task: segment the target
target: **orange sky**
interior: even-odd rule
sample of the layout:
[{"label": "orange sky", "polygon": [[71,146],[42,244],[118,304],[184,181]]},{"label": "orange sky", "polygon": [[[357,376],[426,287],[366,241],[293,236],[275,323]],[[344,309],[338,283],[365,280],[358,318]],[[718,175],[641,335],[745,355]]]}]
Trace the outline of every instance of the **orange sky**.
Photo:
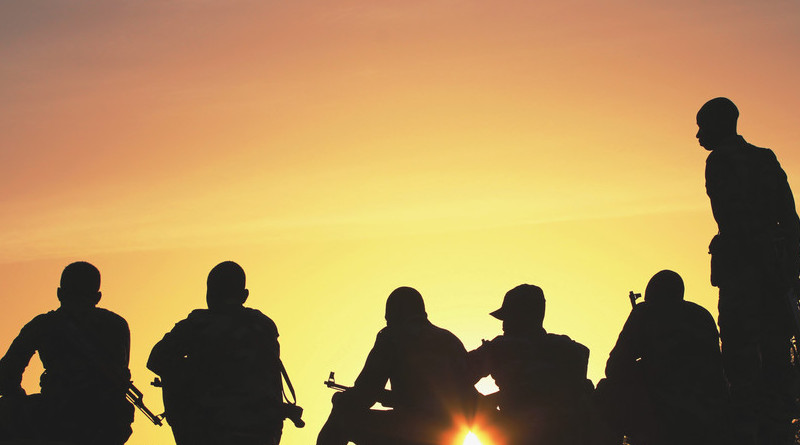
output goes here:
[{"label": "orange sky", "polygon": [[[307,429],[297,431],[287,422],[284,445],[310,444],[329,410],[329,392],[320,384],[332,369],[343,383],[354,380],[382,321],[384,297],[399,284],[417,287],[425,296],[431,321],[458,334],[469,349],[500,333],[500,324],[487,314],[498,306],[505,291],[524,281],[541,285],[549,301],[545,328],[569,335],[591,348],[590,376],[596,383],[627,312],[627,291],[642,290],[651,274],[668,267],[684,275],[688,297],[715,313],[715,289],[708,284],[707,244],[715,230],[702,183],[705,152],[696,144],[694,114],[704,100],[724,94],[741,109],[740,132],[754,144],[774,148],[795,190],[800,189],[797,112],[800,101],[800,5],[795,1],[562,1],[558,2],[418,0],[313,2],[211,1],[110,2],[33,0],[0,3],[0,268],[0,294],[9,308],[0,313],[0,349],[5,350],[25,321],[56,306],[55,290],[62,267],[81,258],[96,263],[103,275],[104,306],[126,316],[133,330],[132,371],[150,406],[160,412],[160,394],[146,383],[154,376],[143,367],[150,347],[178,320],[204,303],[204,277],[214,264],[231,258],[247,270],[252,304],[278,323],[285,361],[306,411]],[[130,444],[168,443],[171,435],[137,419]],[[38,367],[25,377],[29,391],[36,390]]]}]

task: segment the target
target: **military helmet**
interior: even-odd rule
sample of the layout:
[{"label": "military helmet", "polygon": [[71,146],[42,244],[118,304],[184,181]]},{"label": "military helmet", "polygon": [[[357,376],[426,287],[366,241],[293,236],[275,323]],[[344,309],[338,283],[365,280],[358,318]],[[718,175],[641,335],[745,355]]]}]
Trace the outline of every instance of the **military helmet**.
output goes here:
[{"label": "military helmet", "polygon": [[645,301],[651,302],[674,301],[684,300],[684,282],[679,274],[670,270],[662,270],[654,275],[648,283],[645,292]]},{"label": "military helmet", "polygon": [[416,318],[426,318],[427,316],[422,296],[416,289],[404,286],[393,290],[387,299],[386,304],[385,317],[387,321],[403,321]]}]

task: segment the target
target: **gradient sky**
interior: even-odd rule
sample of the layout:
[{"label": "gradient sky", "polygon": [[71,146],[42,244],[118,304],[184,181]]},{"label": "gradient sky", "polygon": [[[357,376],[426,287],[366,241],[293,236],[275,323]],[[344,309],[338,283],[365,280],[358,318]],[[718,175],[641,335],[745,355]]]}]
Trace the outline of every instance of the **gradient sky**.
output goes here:
[{"label": "gradient sky", "polygon": [[[500,333],[500,323],[488,316],[507,290],[524,281],[542,286],[549,304],[544,327],[590,346],[590,377],[596,382],[628,311],[627,291],[642,291],[650,275],[667,267],[685,276],[688,298],[716,313],[716,292],[708,282],[707,244],[715,230],[703,184],[705,151],[695,143],[695,111],[709,98],[727,95],[741,108],[740,131],[752,144],[774,148],[796,191],[800,186],[798,107],[800,103],[800,3],[794,0],[610,1],[565,0],[560,2],[416,0],[318,2],[176,0],[127,2],[0,0],[0,293],[7,308],[0,313],[0,349],[5,350],[22,325],[38,313],[56,308],[55,290],[62,267],[74,260],[91,260],[103,273],[104,306],[126,317],[132,329],[131,372],[153,410],[161,412],[160,395],[144,365],[151,346],[194,307],[203,307],[205,275],[220,260],[236,260],[248,272],[249,304],[271,316],[279,327],[284,358],[309,425],[301,431],[286,423],[284,445],[311,444],[329,410],[329,391],[320,384],[333,369],[343,384],[354,380],[383,321],[383,303],[393,287],[411,285],[423,292],[431,321],[456,333],[470,349]],[[169,443],[172,435],[137,418],[130,444]],[[35,360],[24,381],[29,392],[36,390],[40,367]]]}]

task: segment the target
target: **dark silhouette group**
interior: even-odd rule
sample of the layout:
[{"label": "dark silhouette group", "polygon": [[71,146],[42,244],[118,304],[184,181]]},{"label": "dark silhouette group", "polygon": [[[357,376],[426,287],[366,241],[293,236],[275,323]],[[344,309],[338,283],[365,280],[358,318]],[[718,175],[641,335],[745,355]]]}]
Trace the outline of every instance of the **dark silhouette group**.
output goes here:
[{"label": "dark silhouette group", "polygon": [[[796,443],[800,378],[796,343],[799,337],[798,280],[800,273],[800,224],[786,176],[772,151],[751,145],[737,134],[738,108],[727,98],[715,98],[704,104],[697,114],[697,142],[710,152],[706,166],[706,188],[719,231],[710,244],[712,285],[719,288],[719,330],[709,311],[684,299],[684,282],[678,273],[664,269],[650,278],[642,302],[634,305],[607,360],[605,376],[595,387],[586,376],[590,349],[566,336],[544,331],[545,295],[540,287],[526,283],[509,290],[492,316],[502,321],[502,334],[468,352],[456,335],[429,322],[422,295],[411,287],[398,287],[387,297],[385,313],[386,327],[380,330],[353,387],[334,394],[331,413],[317,437],[317,445],[450,445],[459,431],[479,424],[494,445],[722,445],[784,445]],[[302,413],[280,356],[277,326],[262,312],[243,306],[249,296],[244,269],[230,260],[215,266],[207,277],[206,309],[195,309],[153,347],[147,363],[163,393],[165,415],[178,445],[279,445],[285,418],[302,427]],[[42,440],[77,445],[122,445],[129,439],[134,412],[129,367],[130,333],[124,318],[97,306],[101,298],[99,270],[87,262],[75,262],[64,268],[57,294],[61,306],[26,323],[0,362],[0,441]],[[44,366],[40,393],[27,395],[21,386],[22,374],[36,351]],[[486,396],[477,392],[474,385],[485,376],[492,376],[499,390]],[[389,409],[375,409],[376,402]]]}]

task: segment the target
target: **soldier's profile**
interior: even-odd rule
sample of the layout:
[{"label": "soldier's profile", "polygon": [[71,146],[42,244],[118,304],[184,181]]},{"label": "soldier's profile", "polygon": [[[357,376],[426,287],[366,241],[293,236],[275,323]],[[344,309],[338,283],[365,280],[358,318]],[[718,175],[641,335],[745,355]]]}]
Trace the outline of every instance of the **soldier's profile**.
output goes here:
[{"label": "soldier's profile", "polygon": [[[57,295],[60,302],[59,308],[34,318],[24,326],[0,362],[0,440],[42,440],[81,445],[115,445],[125,443],[131,434],[134,407],[125,399],[130,383],[129,361],[130,333],[126,320],[110,311],[96,307],[101,298],[99,270],[88,262],[76,262],[66,266],[62,273]],[[40,379],[41,393],[27,395],[21,385],[22,374],[36,351],[39,355],[45,370]]]},{"label": "soldier's profile", "polygon": [[[448,331],[432,324],[428,319],[422,295],[411,287],[400,287],[391,292],[387,300],[385,313],[386,327],[380,331],[361,371],[352,388],[334,394],[332,412],[317,437],[317,445],[344,445],[351,442],[361,445],[376,444],[393,444],[414,445],[446,443],[447,437],[471,415],[475,391],[468,379],[465,348],[459,339]],[[391,410],[369,409],[377,402],[390,406]],[[391,382],[391,393],[386,396],[385,385]]]},{"label": "soldier's profile", "polygon": [[522,284],[507,292],[499,309],[492,312],[492,316],[502,321],[503,333],[470,352],[468,356],[473,383],[488,375],[492,376],[499,389],[492,404],[489,420],[501,444],[528,444],[577,445],[586,443],[588,432],[589,399],[592,387],[587,377],[589,349],[566,336],[549,333],[544,329],[545,299],[542,289],[536,285]]},{"label": "soldier's profile", "polygon": [[789,302],[796,305],[795,287],[800,271],[800,225],[793,196],[785,174],[772,150],[753,146],[737,133],[739,110],[730,99],[719,97],[705,103],[697,113],[697,138],[700,145],[709,151],[705,169],[706,189],[718,230],[709,247],[711,255],[711,283],[719,288],[719,323],[724,367],[730,386],[733,408],[733,426],[739,443],[780,445],[794,442],[792,418],[799,416],[790,353],[790,338],[794,334]]},{"label": "soldier's profile", "polygon": [[597,418],[593,424],[604,427],[595,429],[595,444],[620,445],[625,435],[630,445],[645,444],[651,445],[686,444],[706,445],[725,444],[729,404],[727,384],[724,375],[717,331],[713,316],[701,306],[684,300],[684,282],[678,274],[669,270],[662,270],[653,276],[647,285],[643,302],[635,304],[607,361],[605,378],[598,383],[594,398]]},{"label": "soldier's profile", "polygon": [[273,321],[258,310],[243,306],[249,295],[244,271],[236,262],[226,261],[215,266],[208,275],[206,300],[208,309],[196,309],[180,322],[153,347],[146,366],[161,378],[166,418],[171,427],[177,445],[230,444],[276,445],[280,442],[285,414],[282,396],[282,368],[277,327]]}]

